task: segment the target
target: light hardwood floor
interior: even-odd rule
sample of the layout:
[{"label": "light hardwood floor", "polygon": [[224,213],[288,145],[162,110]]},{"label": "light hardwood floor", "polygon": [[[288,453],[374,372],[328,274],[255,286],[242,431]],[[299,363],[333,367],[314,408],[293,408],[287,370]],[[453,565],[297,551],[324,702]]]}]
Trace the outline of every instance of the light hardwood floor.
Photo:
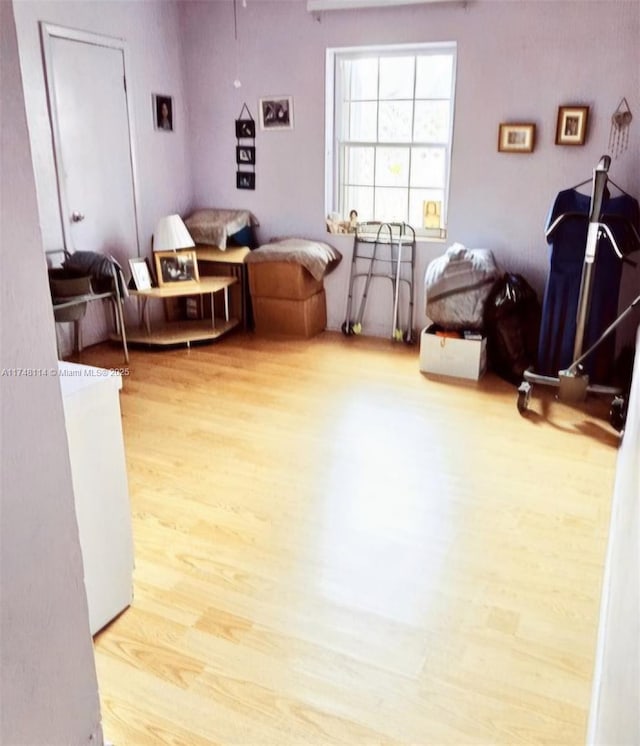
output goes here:
[{"label": "light hardwood floor", "polygon": [[[526,419],[517,413],[515,388],[489,373],[479,384],[428,378],[418,372],[418,348],[327,332],[309,341],[264,340],[238,332],[213,345],[162,352],[133,351],[121,399],[133,518],[136,563],[134,604],[94,639],[105,735],[118,746],[243,744],[285,746],[301,744],[559,744],[584,744],[597,630],[601,585],[618,438],[608,424],[604,400],[577,409],[555,402],[551,393],[537,387]],[[83,352],[82,363],[121,367],[119,348],[100,346]]]}]

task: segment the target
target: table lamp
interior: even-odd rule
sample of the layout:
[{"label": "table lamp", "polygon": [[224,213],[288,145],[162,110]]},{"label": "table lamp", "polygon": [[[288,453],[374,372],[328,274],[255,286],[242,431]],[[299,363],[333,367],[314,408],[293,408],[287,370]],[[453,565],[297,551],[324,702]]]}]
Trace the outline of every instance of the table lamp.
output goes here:
[{"label": "table lamp", "polygon": [[195,244],[184,223],[179,215],[176,214],[163,217],[159,220],[153,237],[153,241],[152,245],[153,251],[175,251],[179,249],[194,247]]}]

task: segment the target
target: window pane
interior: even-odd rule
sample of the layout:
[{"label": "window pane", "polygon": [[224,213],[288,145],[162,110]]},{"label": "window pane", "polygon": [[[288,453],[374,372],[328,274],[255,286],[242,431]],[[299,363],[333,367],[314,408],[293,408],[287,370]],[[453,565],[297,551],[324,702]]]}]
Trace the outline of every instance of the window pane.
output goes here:
[{"label": "window pane", "polygon": [[342,212],[343,219],[347,219],[351,210],[354,209],[358,212],[358,221],[365,221],[373,219],[373,201],[374,191],[373,187],[346,187],[345,192],[345,200]]},{"label": "window pane", "polygon": [[346,89],[351,100],[373,100],[377,99],[378,78],[378,57],[373,58],[352,60],[347,63],[347,73],[350,77],[350,84]]},{"label": "window pane", "polygon": [[447,143],[449,136],[449,124],[450,106],[448,101],[416,101],[415,108],[414,142],[436,142]]},{"label": "window pane", "polygon": [[411,142],[411,132],[413,104],[411,101],[391,101],[389,102],[380,102],[380,116],[378,138],[380,142]]},{"label": "window pane", "polygon": [[440,219],[441,227],[445,228],[444,215],[444,191],[431,189],[409,189],[409,217],[408,222],[416,229],[425,227],[425,220],[424,215],[426,202],[440,202]]},{"label": "window pane", "polygon": [[375,213],[374,220],[379,220],[385,222],[401,222],[407,220],[407,192],[405,189],[383,188],[375,188]]},{"label": "window pane", "polygon": [[453,69],[453,58],[449,55],[427,55],[418,57],[416,77],[416,98],[450,98]]},{"label": "window pane", "polygon": [[414,94],[414,56],[408,57],[384,57],[380,58],[380,88],[379,95],[380,99],[412,99]]},{"label": "window pane", "polygon": [[409,163],[409,150],[405,148],[378,147],[376,154],[375,179],[375,185],[388,186],[399,186],[408,187]]},{"label": "window pane", "polygon": [[373,185],[374,180],[374,147],[369,147],[347,146],[345,149],[345,184]]},{"label": "window pane", "polygon": [[410,185],[413,187],[444,187],[445,183],[445,149],[440,147],[414,148],[411,151],[411,174]]},{"label": "window pane", "polygon": [[373,142],[376,140],[377,122],[376,115],[377,105],[374,101],[370,103],[354,103],[347,107],[350,114],[347,132],[346,139],[353,141]]},{"label": "window pane", "polygon": [[429,236],[438,235],[438,225],[442,223],[440,235],[446,236],[447,194],[451,153],[451,133],[455,71],[455,45],[422,44],[401,49],[390,47],[334,50],[336,65],[327,81],[328,85],[335,84],[333,141],[326,148],[331,157],[327,170],[327,215],[340,214],[340,220],[348,220],[349,212],[356,209],[359,221],[408,221],[424,235],[425,221],[434,227],[426,227]]}]

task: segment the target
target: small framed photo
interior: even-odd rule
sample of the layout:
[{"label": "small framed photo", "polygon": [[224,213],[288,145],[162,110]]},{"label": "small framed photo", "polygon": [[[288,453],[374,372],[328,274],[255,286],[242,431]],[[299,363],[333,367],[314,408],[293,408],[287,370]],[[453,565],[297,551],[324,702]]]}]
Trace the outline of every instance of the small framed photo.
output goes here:
[{"label": "small framed photo", "polygon": [[235,121],[235,130],[237,139],[246,139],[255,138],[255,121],[252,119],[239,119]]},{"label": "small framed photo", "polygon": [[242,172],[237,172],[236,185],[237,189],[251,190],[255,190],[255,173],[251,172]]},{"label": "small framed photo", "polygon": [[157,94],[153,94],[152,98],[153,102],[154,124],[156,130],[173,131],[174,127],[173,103],[171,96]]},{"label": "small framed photo", "polygon": [[160,287],[170,284],[176,283],[180,283],[184,285],[197,285],[199,281],[199,277],[196,252],[191,250],[182,250],[178,251],[163,251],[155,253],[156,270],[158,279],[158,283]]},{"label": "small framed photo", "polygon": [[589,106],[560,106],[558,110],[556,137],[555,143],[558,145],[583,145],[585,142],[589,110]]},{"label": "small framed photo", "polygon": [[146,290],[152,288],[154,284],[153,276],[150,265],[146,257],[137,257],[135,258],[130,258],[129,262],[133,287],[136,291]]},{"label": "small framed photo", "polygon": [[255,147],[251,146],[236,146],[236,160],[237,164],[244,164],[251,165],[255,164],[256,160],[256,151]]},{"label": "small framed photo", "polygon": [[423,201],[423,227],[426,229],[441,229],[441,209],[442,205],[441,201],[433,200]]},{"label": "small framed photo", "polygon": [[529,153],[533,151],[535,143],[536,124],[532,123],[502,123],[499,125],[498,152],[523,153]]},{"label": "small framed photo", "polygon": [[260,122],[262,130],[289,129],[293,129],[293,97],[279,96],[277,97],[262,98],[259,100]]}]

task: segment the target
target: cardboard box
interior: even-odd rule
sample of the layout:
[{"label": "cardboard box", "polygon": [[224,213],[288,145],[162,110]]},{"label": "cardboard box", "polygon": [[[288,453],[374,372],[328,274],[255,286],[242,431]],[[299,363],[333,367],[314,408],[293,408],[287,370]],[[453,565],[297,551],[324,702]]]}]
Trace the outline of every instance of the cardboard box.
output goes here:
[{"label": "cardboard box", "polygon": [[430,326],[421,332],[420,345],[420,368],[421,372],[429,373],[475,380],[479,380],[485,372],[487,363],[486,350],[486,338],[476,339],[460,339],[435,335]]},{"label": "cardboard box", "polygon": [[311,337],[323,331],[326,325],[326,301],[324,288],[320,291],[303,300],[293,300],[276,298],[254,297],[253,301],[256,333],[264,335],[285,335],[305,337]]},{"label": "cardboard box", "polygon": [[301,265],[295,263],[281,262],[266,262],[262,263],[248,263],[248,267],[250,292],[252,297],[261,297],[294,300],[304,300],[323,290],[323,280],[317,280]]}]

